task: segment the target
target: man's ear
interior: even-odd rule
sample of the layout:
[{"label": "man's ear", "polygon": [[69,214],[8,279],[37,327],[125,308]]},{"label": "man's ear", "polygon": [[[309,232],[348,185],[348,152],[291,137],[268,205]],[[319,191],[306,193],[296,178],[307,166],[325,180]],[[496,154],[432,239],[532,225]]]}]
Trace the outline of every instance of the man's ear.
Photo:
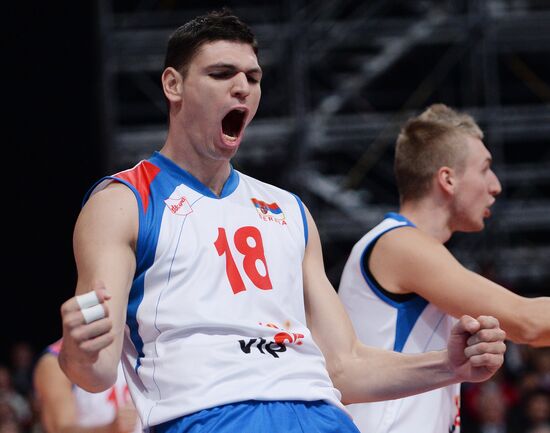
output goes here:
[{"label": "man's ear", "polygon": [[166,97],[170,102],[181,102],[182,98],[183,78],[181,74],[177,70],[172,67],[167,67],[164,71],[161,78],[163,90]]},{"label": "man's ear", "polygon": [[448,194],[453,195],[455,191],[456,185],[457,180],[455,171],[451,168],[446,166],[443,166],[438,169],[436,177],[436,182],[440,188]]}]

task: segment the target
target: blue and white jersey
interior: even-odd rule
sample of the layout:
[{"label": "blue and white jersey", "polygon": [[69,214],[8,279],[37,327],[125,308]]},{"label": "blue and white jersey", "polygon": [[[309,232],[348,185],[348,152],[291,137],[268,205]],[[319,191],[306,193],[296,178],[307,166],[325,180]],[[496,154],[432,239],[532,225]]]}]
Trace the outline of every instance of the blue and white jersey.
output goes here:
[{"label": "blue and white jersey", "polygon": [[[456,319],[440,310],[435,306],[416,294],[394,295],[384,290],[376,281],[364,264],[377,240],[387,232],[408,226],[415,226],[403,216],[395,213],[388,213],[383,221],[366,234],[355,244],[344,268],[338,292],[341,299],[350,316],[359,339],[366,345],[404,353],[419,353],[445,349],[452,326],[456,323]],[[459,407],[460,403],[460,385],[456,384],[406,398],[388,401],[364,404],[354,404],[346,406],[362,433],[408,433],[412,432],[435,433],[459,432],[460,428]]]},{"label": "blue and white jersey", "polygon": [[136,249],[137,268],[129,296],[126,332],[122,357],[130,392],[146,428],[211,407],[247,400],[324,400],[345,410],[326,370],[325,360],[306,326],[303,286],[302,264],[307,238],[307,225],[303,203],[291,193],[259,181],[232,169],[219,197],[190,174],[157,152],[149,159],[138,164],[132,169],[100,180],[92,190],[92,194],[114,181],[124,183],[134,192],[139,208],[139,231]]}]

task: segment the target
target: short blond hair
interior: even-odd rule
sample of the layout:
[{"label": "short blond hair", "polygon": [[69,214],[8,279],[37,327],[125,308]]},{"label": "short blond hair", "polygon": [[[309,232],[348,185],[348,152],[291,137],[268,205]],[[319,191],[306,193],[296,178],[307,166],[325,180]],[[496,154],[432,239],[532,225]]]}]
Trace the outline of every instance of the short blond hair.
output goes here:
[{"label": "short blond hair", "polygon": [[419,115],[408,120],[402,128],[396,142],[394,166],[394,170],[401,203],[406,200],[419,199],[429,192],[433,177],[441,167],[446,166],[461,171],[464,167],[467,150],[465,145],[464,134],[483,140],[483,132],[472,117],[467,114],[458,112],[443,104],[433,104]]}]

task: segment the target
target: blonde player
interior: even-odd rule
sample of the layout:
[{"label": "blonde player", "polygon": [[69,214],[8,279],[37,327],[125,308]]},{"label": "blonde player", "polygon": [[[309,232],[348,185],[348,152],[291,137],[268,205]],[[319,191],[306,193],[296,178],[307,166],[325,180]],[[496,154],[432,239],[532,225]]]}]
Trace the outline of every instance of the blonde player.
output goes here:
[{"label": "blonde player", "polygon": [[[395,155],[395,171],[401,202],[399,213],[390,213],[355,245],[345,266],[339,288],[339,294],[353,322],[359,338],[365,344],[404,353],[421,353],[444,348],[456,319],[463,315],[489,314],[497,318],[511,340],[538,346],[550,344],[550,298],[531,299],[522,297],[463,267],[444,246],[454,232],[473,232],[481,230],[502,187],[491,168],[491,155],[482,142],[483,134],[471,116],[457,112],[442,104],[435,104],[405,124],[397,140]],[[408,398],[378,403],[354,405],[348,407],[361,431],[367,433],[400,433],[419,431],[427,433],[459,432],[460,385],[454,384],[443,388]]]}]

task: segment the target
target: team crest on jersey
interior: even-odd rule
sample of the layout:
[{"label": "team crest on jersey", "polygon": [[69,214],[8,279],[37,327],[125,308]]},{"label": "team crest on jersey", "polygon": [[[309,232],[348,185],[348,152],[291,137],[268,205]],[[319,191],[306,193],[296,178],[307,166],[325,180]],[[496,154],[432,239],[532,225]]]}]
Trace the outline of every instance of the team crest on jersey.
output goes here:
[{"label": "team crest on jersey", "polygon": [[185,216],[193,212],[193,210],[187,198],[180,193],[176,189],[168,199],[164,200],[165,203],[168,208],[173,214],[181,216]]},{"label": "team crest on jersey", "polygon": [[286,219],[284,214],[279,206],[276,202],[270,203],[254,198],[250,198],[255,207],[260,218],[264,221],[270,221],[275,222],[281,225],[286,225]]}]

